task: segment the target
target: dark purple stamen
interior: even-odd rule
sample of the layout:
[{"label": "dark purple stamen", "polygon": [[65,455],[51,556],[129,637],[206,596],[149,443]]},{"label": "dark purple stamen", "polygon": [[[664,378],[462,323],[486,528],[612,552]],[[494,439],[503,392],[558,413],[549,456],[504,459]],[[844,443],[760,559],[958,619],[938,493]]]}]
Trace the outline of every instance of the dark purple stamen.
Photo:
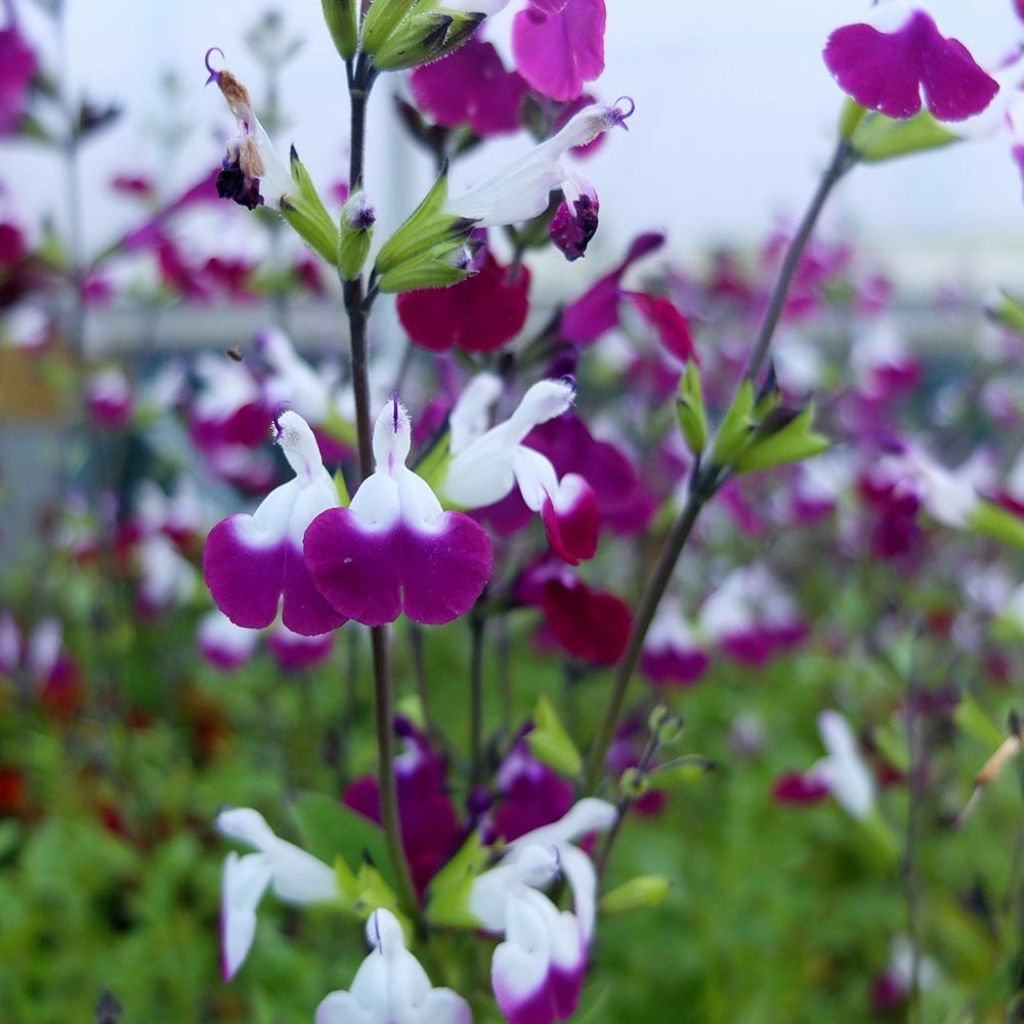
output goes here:
[{"label": "dark purple stamen", "polygon": [[393,431],[396,435],[399,430],[399,399],[397,390],[392,393],[393,415]]},{"label": "dark purple stamen", "polygon": [[572,262],[584,256],[588,245],[597,230],[599,206],[597,200],[586,195],[582,195],[573,203],[572,210],[565,201],[559,206],[549,228],[550,237],[555,245],[564,255],[568,261]]},{"label": "dark purple stamen", "polygon": [[220,72],[212,68],[210,62],[210,55],[215,52],[224,58],[224,52],[218,47],[211,47],[206,53],[204,60],[205,66],[209,74],[206,84],[219,80]]}]

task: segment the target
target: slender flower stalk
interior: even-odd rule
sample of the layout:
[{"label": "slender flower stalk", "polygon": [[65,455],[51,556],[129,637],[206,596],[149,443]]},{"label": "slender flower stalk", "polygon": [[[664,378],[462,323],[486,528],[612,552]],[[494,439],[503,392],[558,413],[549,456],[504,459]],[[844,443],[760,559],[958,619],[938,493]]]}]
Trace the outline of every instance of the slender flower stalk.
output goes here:
[{"label": "slender flower stalk", "polygon": [[[394,769],[394,742],[393,733],[394,703],[390,664],[387,626],[377,626],[370,629],[374,682],[374,699],[380,782],[381,817],[389,852],[399,883],[400,897],[405,908],[414,918],[418,918],[418,902],[408,862],[403,848]],[[373,473],[372,424],[369,400],[367,322],[368,316],[362,273],[355,278],[342,281],[345,307],[349,324],[352,382],[355,403],[360,475],[363,481]],[[347,61],[351,119],[351,138],[349,188],[354,192],[363,185],[365,153],[366,108],[374,76],[373,68],[361,57],[355,62]]]},{"label": "slender flower stalk", "polygon": [[[643,594],[633,623],[626,651],[618,666],[610,699],[590,752],[583,791],[589,794],[597,791],[630,683],[641,657],[644,641],[679,559],[705,504],[710,500],[727,478],[728,469],[709,463],[703,466],[698,459],[694,466],[687,500],[667,539]],[[823,208],[834,187],[854,164],[856,158],[847,141],[841,139],[789,246],[743,376],[744,381],[755,381],[767,358],[798,265]]]}]

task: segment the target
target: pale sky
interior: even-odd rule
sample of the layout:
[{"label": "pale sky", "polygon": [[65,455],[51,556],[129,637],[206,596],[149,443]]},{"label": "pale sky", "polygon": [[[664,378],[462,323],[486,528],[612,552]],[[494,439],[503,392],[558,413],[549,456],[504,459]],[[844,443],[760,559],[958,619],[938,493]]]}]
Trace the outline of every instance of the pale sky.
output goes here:
[{"label": "pale sky", "polygon": [[[718,0],[608,0],[607,69],[596,90],[605,99],[628,93],[638,105],[628,134],[618,133],[585,168],[602,196],[598,259],[624,246],[629,235],[653,227],[668,228],[672,244],[683,253],[723,240],[751,244],[764,236],[779,216],[798,214],[829,151],[841,98],[820,58],[828,32],[866,9],[859,0]],[[231,121],[215,89],[204,89],[203,53],[211,44],[224,48],[230,66],[260,94],[259,78],[240,36],[271,3],[198,0],[68,0],[70,73],[93,99],[125,102],[127,117],[85,153],[86,233],[97,244],[113,236],[125,219],[125,204],[110,197],[103,183],[117,171],[147,170],[173,191],[220,158],[216,133],[230,131]],[[946,259],[956,261],[955,247],[995,246],[1024,252],[1024,205],[1005,137],[882,167],[859,169],[839,197],[830,220],[883,252],[909,247],[942,250]],[[314,177],[324,187],[341,175],[347,130],[343,69],[322,26],[318,0],[294,0],[278,6],[307,45],[283,75],[283,97],[292,125],[278,140],[284,152],[293,140]],[[428,177],[427,165],[385,123],[390,113],[386,86],[374,98],[367,183],[387,226],[411,209]],[[930,5],[946,33],[960,37],[982,63],[994,63],[1024,36],[1009,0],[936,0]],[[61,178],[51,158],[22,147],[3,146],[0,176],[13,200],[62,215]],[[184,79],[191,136],[173,165],[158,165],[158,152],[143,130],[161,114],[157,78],[170,67]],[[482,161],[459,171],[464,182],[522,150],[523,138],[498,143]],[[489,27],[485,36],[505,49],[513,5]],[[36,40],[47,41],[46,21],[31,9],[26,24]]]}]

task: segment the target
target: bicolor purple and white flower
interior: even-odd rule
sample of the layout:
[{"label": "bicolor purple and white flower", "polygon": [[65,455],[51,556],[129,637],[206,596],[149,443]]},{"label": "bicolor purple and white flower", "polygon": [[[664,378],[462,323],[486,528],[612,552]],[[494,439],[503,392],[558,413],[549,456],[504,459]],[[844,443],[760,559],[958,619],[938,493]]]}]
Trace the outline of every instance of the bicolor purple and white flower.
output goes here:
[{"label": "bicolor purple and white flower", "polygon": [[334,901],[341,897],[335,872],[331,867],[295,845],[276,836],[263,817],[257,811],[247,808],[228,808],[219,813],[216,824],[222,835],[252,848],[256,851],[240,856],[235,852],[229,853],[223,869],[221,914],[222,974],[226,981],[230,981],[245,961],[254,939],[257,920],[256,910],[268,886],[282,902],[300,906]]},{"label": "bicolor purple and white flower", "polygon": [[551,549],[563,560],[574,565],[595,555],[600,517],[595,492],[580,474],[568,473],[559,480],[551,460],[523,442],[533,428],[569,411],[575,398],[575,387],[567,380],[543,380],[530,387],[511,417],[487,430],[489,411],[504,389],[500,379],[490,374],[480,374],[468,383],[450,416],[450,462],[441,490],[446,498],[462,508],[483,508],[499,502],[517,487],[527,508],[540,514]]},{"label": "bicolor purple and white flower", "polygon": [[[547,1024],[569,1018],[577,1008],[595,925],[597,878],[589,857],[572,844],[589,833],[606,830],[615,821],[616,809],[605,801],[589,798],[580,801],[560,820],[530,831],[509,844],[501,862],[475,879],[469,895],[469,909],[486,930],[504,936],[504,941],[496,948],[492,962],[492,984],[498,1005],[509,1024]],[[567,879],[573,895],[573,911],[560,911],[541,890],[560,873]]]},{"label": "bicolor purple and white flower", "polygon": [[566,165],[565,159],[570,150],[588,144],[613,126],[625,126],[634,109],[631,100],[628,108],[596,104],[587,107],[578,113],[556,134],[491,178],[458,196],[448,200],[444,208],[447,213],[473,222],[480,227],[509,225],[528,220],[540,215],[547,208],[551,192],[560,189],[565,197],[552,223],[553,241],[571,260],[582,256],[598,225],[599,202],[596,190],[579,172]]},{"label": "bicolor purple and white flower", "polygon": [[213,666],[223,671],[234,671],[249,661],[254,654],[260,638],[260,632],[236,625],[221,612],[215,609],[209,612],[201,619],[197,629],[197,646],[204,659]]},{"label": "bicolor purple and white flower", "polygon": [[315,518],[305,531],[304,550],[307,565],[317,587],[338,614],[370,626],[388,624],[404,612],[411,620],[428,625],[444,624],[467,612],[484,589],[493,568],[493,553],[487,535],[477,523],[462,513],[445,511],[428,483],[405,465],[411,447],[411,426],[408,414],[396,396],[382,410],[373,429],[373,449],[377,469],[361,483],[348,508],[332,507]]},{"label": "bicolor purple and white flower", "polygon": [[105,429],[121,429],[131,420],[134,404],[131,385],[123,371],[116,367],[106,367],[93,373],[86,382],[85,395],[87,407],[91,417],[98,426]]},{"label": "bicolor purple and white flower", "polygon": [[280,211],[282,199],[294,189],[290,174],[276,152],[268,135],[254,112],[250,95],[243,83],[228,70],[213,70],[210,64],[210,54],[221,51],[214,48],[206,54],[206,65],[210,75],[208,81],[216,83],[236,120],[239,134],[227,144],[227,152],[217,179],[218,194],[250,209],[262,205]]},{"label": "bicolor purple and white flower", "polygon": [[967,48],[958,40],[943,36],[931,14],[922,5],[906,0],[884,0],[867,13],[862,22],[841,27],[831,34],[824,52],[825,62],[842,89],[862,106],[901,120],[919,114],[923,104],[939,121],[961,121],[983,111],[999,91],[998,83],[976,63]]},{"label": "bicolor purple and white flower", "polygon": [[870,815],[875,805],[875,784],[871,773],[859,750],[857,739],[845,717],[837,711],[827,710],[818,715],[818,729],[828,754],[809,769],[805,776],[809,781],[824,784],[836,801],[854,818],[863,819]]},{"label": "bicolor purple and white flower", "polygon": [[172,607],[179,607],[186,604],[195,594],[197,582],[196,572],[191,562],[184,558],[175,545],[167,536],[158,533],[141,539],[136,549],[135,559],[139,574],[138,597],[140,614],[152,615]]},{"label": "bicolor purple and white flower", "polygon": [[289,337],[278,328],[268,328],[257,335],[254,346],[269,371],[263,382],[266,401],[273,408],[284,406],[294,410],[313,426],[321,425],[333,417],[340,417],[338,386],[341,373],[336,365],[314,368],[299,355]]},{"label": "bicolor purple and white flower", "polygon": [[367,920],[365,933],[370,952],[359,968],[349,990],[332,991],[316,1009],[315,1024],[471,1024],[472,1014],[467,1001],[449,988],[434,988],[421,964],[406,947],[401,924],[390,911],[379,907]]},{"label": "bicolor purple and white flower", "polygon": [[266,636],[266,647],[271,656],[280,667],[289,672],[307,670],[323,663],[329,658],[334,645],[334,635],[330,633],[308,636],[297,633],[279,621],[271,627]]},{"label": "bicolor purple and white flower", "polygon": [[310,427],[296,412],[284,411],[275,422],[276,439],[296,476],[267,495],[252,515],[238,513],[218,523],[209,534],[204,553],[204,577],[217,606],[235,624],[249,628],[262,628],[274,621],[280,608],[284,624],[296,632],[313,637],[341,626],[349,617],[326,601],[315,585],[303,556],[303,537],[308,526],[324,511],[338,507],[338,492],[320,457],[319,449]]},{"label": "bicolor purple and white flower", "polygon": [[700,630],[732,657],[749,664],[762,665],[777,653],[797,643],[806,634],[806,625],[793,599],[777,578],[764,565],[754,564],[733,569],[705,601],[699,613]]},{"label": "bicolor purple and white flower", "polygon": [[652,682],[672,686],[688,686],[697,682],[707,670],[710,660],[692,625],[686,620],[680,600],[673,595],[666,595],[662,600],[644,642],[641,657],[641,669]]}]

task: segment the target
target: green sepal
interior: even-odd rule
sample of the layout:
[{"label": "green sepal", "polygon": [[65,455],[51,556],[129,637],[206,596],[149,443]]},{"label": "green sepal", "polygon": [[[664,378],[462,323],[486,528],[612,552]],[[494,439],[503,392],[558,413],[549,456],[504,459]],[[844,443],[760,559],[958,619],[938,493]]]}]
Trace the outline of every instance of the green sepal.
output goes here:
[{"label": "green sepal", "polygon": [[806,460],[825,451],[830,445],[829,439],[812,430],[814,411],[813,404],[809,404],[806,408],[779,428],[762,439],[755,439],[735,459],[733,465],[739,473],[755,472],[785,464]]},{"label": "green sepal", "polygon": [[453,504],[444,500],[442,486],[451,461],[450,444],[450,431],[446,430],[424,454],[419,458],[414,467],[415,472],[430,485],[431,489],[437,494],[446,508],[456,508]]},{"label": "green sepal", "polygon": [[392,912],[400,922],[408,940],[411,932],[410,925],[402,910],[400,902],[394,891],[374,865],[363,861],[356,876],[356,894],[352,909],[357,915],[364,919],[368,918],[375,909],[384,908]]},{"label": "green sepal", "polygon": [[869,163],[877,163],[905,156],[940,148],[959,142],[961,138],[942,126],[931,114],[923,113],[907,120],[895,120],[873,112],[861,120],[849,140],[852,148],[860,159]]},{"label": "green sepal", "polygon": [[454,246],[449,243],[443,243],[401,264],[394,269],[383,273],[378,280],[379,292],[394,293],[451,286],[471,276],[472,272],[465,267],[456,265],[456,261],[462,262],[465,247],[460,242]]},{"label": "green sepal", "polygon": [[367,11],[363,21],[361,36],[361,47],[367,54],[374,55],[400,23],[418,4],[420,0],[374,0]]},{"label": "green sepal", "polygon": [[383,71],[394,71],[410,69],[435,61],[453,52],[470,38],[483,19],[483,14],[441,10],[423,10],[422,6],[404,17],[373,55],[374,66]]},{"label": "green sepal", "polygon": [[1024,548],[1024,521],[1012,513],[991,501],[979,499],[968,522],[968,529],[1014,547]]},{"label": "green sepal", "polygon": [[342,208],[339,220],[339,242],[337,256],[337,264],[339,272],[344,280],[353,280],[359,276],[368,256],[373,236],[373,227],[358,227],[357,209],[365,206],[365,197],[360,190],[349,196]]},{"label": "green sepal", "polygon": [[752,436],[756,425],[752,417],[755,399],[754,389],[751,381],[745,380],[740,387],[732,403],[729,407],[718,429],[711,457],[712,465],[725,466],[731,465],[739,453],[746,447]]},{"label": "green sepal", "polygon": [[552,703],[546,695],[540,695],[533,715],[534,727],[526,736],[527,745],[535,758],[564,776],[575,777],[581,773],[583,765],[582,758],[575,744],[563,725]]},{"label": "green sepal", "polygon": [[293,145],[290,156],[291,173],[298,192],[281,197],[281,213],[284,218],[312,249],[333,266],[336,262],[339,242],[338,229],[319,196]]},{"label": "green sepal", "polygon": [[1002,325],[1024,335],[1024,305],[1004,291],[1000,290],[1000,299],[997,305],[989,307],[987,311],[991,318]]},{"label": "green sepal", "polygon": [[340,467],[336,469],[332,478],[338,497],[340,507],[347,508],[350,503],[350,496],[348,490],[347,485]]},{"label": "green sepal", "polygon": [[599,909],[602,914],[615,914],[657,907],[664,902],[671,888],[670,880],[661,875],[642,875],[631,879],[602,896],[599,903]]},{"label": "green sepal", "polygon": [[335,46],[340,56],[347,61],[355,55],[358,44],[358,16],[356,0],[321,0],[324,18]]},{"label": "green sepal", "polygon": [[687,364],[680,381],[676,409],[677,418],[681,431],[692,454],[700,456],[703,452],[708,440],[708,425],[700,375],[696,364],[691,360]]},{"label": "green sepal", "polygon": [[840,138],[846,141],[850,141],[867,112],[865,108],[851,98],[847,97],[840,112],[839,129]]},{"label": "green sepal", "polygon": [[396,269],[402,264],[444,244],[451,247],[469,235],[474,223],[442,212],[448,196],[448,175],[446,167],[419,205],[410,216],[384,244],[377,256],[375,267],[377,274],[382,276]]},{"label": "green sepal", "polygon": [[314,856],[328,863],[334,863],[339,856],[353,869],[360,868],[369,862],[378,869],[389,886],[396,886],[396,878],[388,853],[385,837],[381,828],[366,818],[325,794],[302,793],[294,802],[293,809],[306,849]]},{"label": "green sepal", "polygon": [[433,925],[475,929],[480,928],[480,922],[470,910],[469,899],[473,882],[486,867],[491,850],[483,845],[479,833],[474,830],[459,850],[430,882],[426,911],[427,920]]},{"label": "green sepal", "polygon": [[701,779],[716,767],[715,762],[698,755],[685,755],[662,764],[649,771],[646,777],[646,788],[650,790],[670,791],[686,787]]}]

